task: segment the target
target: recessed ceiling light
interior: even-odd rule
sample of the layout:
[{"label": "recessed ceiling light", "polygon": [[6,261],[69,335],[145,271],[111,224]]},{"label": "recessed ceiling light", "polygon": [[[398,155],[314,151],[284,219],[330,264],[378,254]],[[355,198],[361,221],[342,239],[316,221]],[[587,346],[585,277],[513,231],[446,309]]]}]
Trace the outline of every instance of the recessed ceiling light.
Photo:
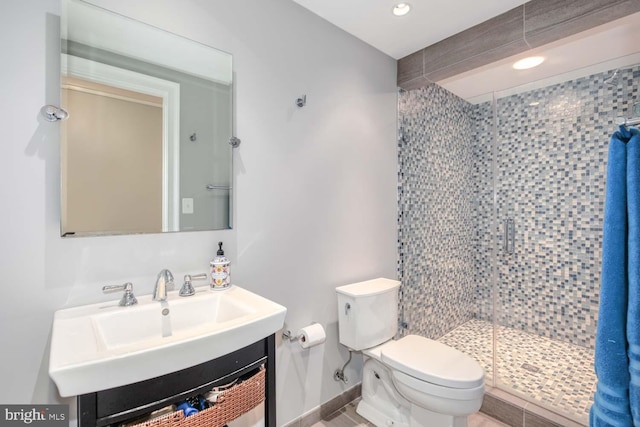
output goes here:
[{"label": "recessed ceiling light", "polygon": [[545,58],[540,56],[531,56],[533,57],[528,57],[520,60],[514,63],[512,67],[517,70],[522,70],[532,68],[537,66],[544,62]]},{"label": "recessed ceiling light", "polygon": [[409,13],[411,9],[411,7],[409,3],[402,2],[397,4],[396,4],[393,9],[393,14],[397,16],[403,16]]}]

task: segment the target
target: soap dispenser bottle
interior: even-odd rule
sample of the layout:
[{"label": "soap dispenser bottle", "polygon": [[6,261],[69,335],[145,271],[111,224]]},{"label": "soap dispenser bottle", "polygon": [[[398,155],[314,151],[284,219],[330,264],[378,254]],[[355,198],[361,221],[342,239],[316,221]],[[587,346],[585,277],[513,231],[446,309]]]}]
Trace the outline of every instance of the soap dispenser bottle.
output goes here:
[{"label": "soap dispenser bottle", "polygon": [[230,285],[230,268],[229,270],[230,261],[224,256],[224,252],[222,248],[223,242],[218,242],[219,248],[217,252],[217,256],[210,262],[210,271],[211,269],[210,278],[211,278],[210,285],[212,289],[219,290],[227,289]]}]

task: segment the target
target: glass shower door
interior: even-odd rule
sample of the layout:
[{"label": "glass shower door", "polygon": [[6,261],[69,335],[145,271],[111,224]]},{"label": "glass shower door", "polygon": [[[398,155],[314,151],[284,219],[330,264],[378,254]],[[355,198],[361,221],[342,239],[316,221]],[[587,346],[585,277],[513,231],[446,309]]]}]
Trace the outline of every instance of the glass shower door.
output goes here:
[{"label": "glass shower door", "polygon": [[595,376],[593,372],[593,353],[598,305],[607,152],[610,135],[615,130],[614,119],[629,110],[638,91],[639,66],[618,70],[622,83],[616,86],[604,83],[614,70],[579,77],[563,78],[556,76],[553,83],[539,83],[494,94],[495,134],[492,164],[496,202],[493,208],[493,223],[495,232],[494,293],[495,363],[494,380],[497,387],[579,422],[588,424],[588,414],[595,388]]}]

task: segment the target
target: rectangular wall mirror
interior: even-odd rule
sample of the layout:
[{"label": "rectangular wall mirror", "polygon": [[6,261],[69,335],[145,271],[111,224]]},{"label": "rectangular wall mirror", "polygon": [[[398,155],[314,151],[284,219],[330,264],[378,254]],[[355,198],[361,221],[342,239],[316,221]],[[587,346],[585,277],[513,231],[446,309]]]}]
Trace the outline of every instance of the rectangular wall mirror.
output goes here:
[{"label": "rectangular wall mirror", "polygon": [[78,0],[63,0],[61,24],[62,46],[61,94],[62,106],[69,114],[69,118],[61,123],[61,235],[68,236],[106,235],[224,229],[231,228],[232,210],[232,147],[229,143],[232,133],[232,55]]}]

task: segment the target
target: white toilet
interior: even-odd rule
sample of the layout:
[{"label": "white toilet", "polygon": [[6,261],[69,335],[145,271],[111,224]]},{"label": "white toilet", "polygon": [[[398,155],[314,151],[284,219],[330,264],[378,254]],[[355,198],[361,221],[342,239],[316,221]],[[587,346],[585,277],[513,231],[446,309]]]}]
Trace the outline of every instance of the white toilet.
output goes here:
[{"label": "white toilet", "polygon": [[415,335],[409,335],[397,340],[392,340],[397,331],[398,319],[398,293],[400,282],[393,280],[381,278],[336,288],[338,300],[340,343],[355,351],[362,351],[365,357],[362,386],[362,397],[356,412],[378,427],[467,427],[467,416],[479,410],[484,396],[484,373],[482,367],[468,355],[436,341]]}]

